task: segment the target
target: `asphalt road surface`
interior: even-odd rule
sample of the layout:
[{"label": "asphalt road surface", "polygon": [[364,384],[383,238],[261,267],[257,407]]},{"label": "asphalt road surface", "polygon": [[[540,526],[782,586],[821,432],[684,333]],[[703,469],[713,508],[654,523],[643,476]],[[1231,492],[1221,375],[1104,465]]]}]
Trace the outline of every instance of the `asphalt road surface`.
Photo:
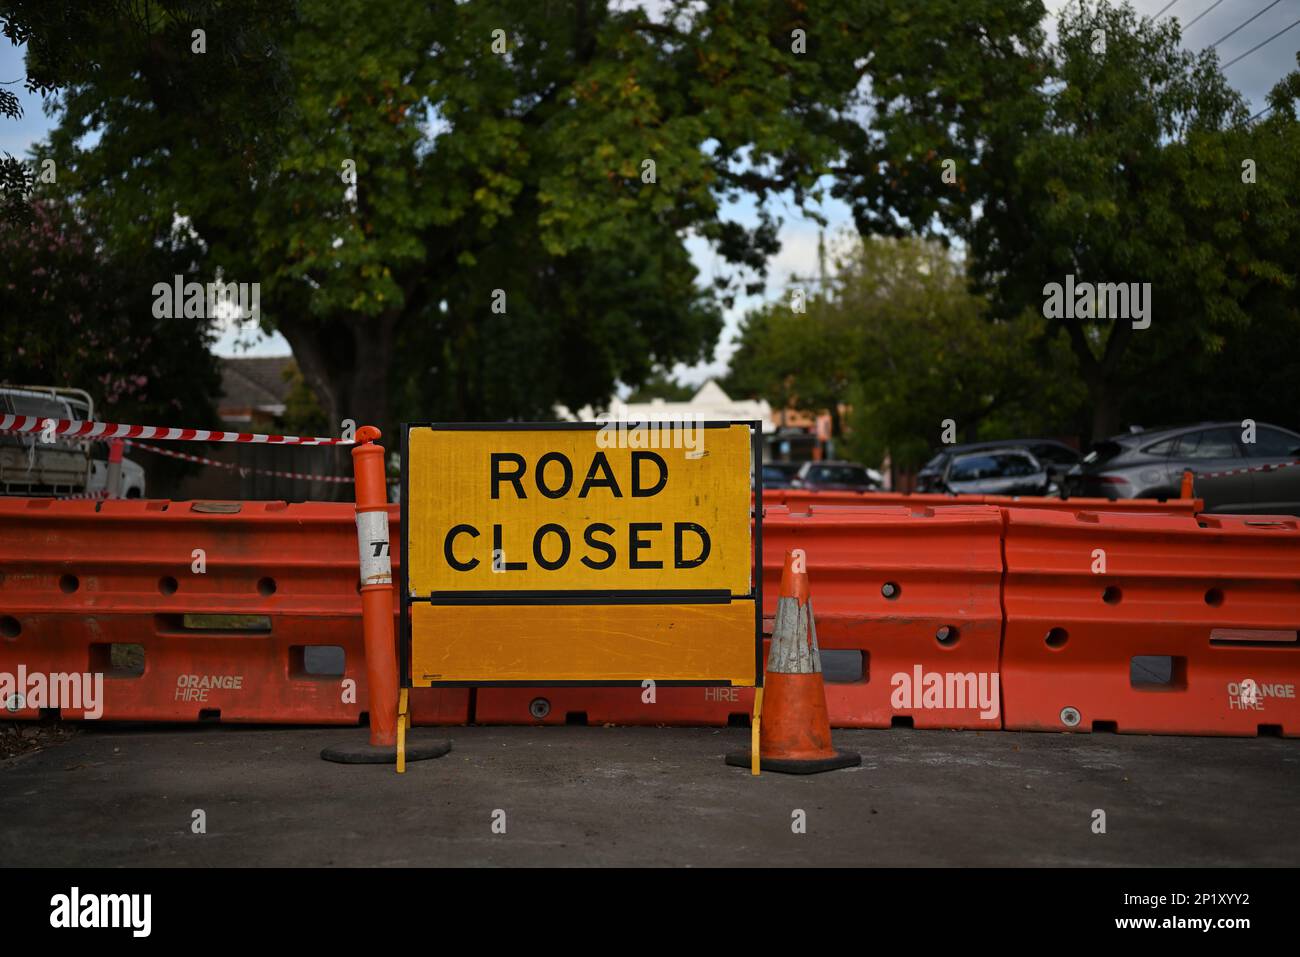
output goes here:
[{"label": "asphalt road surface", "polygon": [[[455,749],[446,758],[410,766],[401,777],[390,767],[329,765],[317,757],[325,743],[364,738],[363,729],[93,726],[42,749],[0,760],[0,859],[6,866],[653,865],[1028,865],[1293,866],[1300,862],[1300,740],[917,731],[835,731],[836,745],[863,754],[862,767],[803,778],[767,773],[758,778],[723,764],[724,752],[747,747],[749,730],[573,727],[415,729],[416,736],[451,738]],[[194,833],[201,810],[207,833]]]}]

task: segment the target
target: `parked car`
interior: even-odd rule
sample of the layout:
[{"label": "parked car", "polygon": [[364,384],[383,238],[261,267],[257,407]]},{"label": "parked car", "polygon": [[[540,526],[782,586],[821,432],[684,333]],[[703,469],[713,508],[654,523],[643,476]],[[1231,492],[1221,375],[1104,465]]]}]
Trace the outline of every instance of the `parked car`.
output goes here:
[{"label": "parked car", "polygon": [[[0,434],[0,492],[7,495],[50,496],[102,492],[108,487],[107,443],[57,437],[51,442],[43,442],[39,433]],[[84,390],[34,386],[0,386],[0,413],[56,419],[94,420],[94,402]],[[145,493],[145,474],[140,465],[124,457],[122,461],[122,493],[124,497],[143,497]]]},{"label": "parked car", "polygon": [[878,491],[882,486],[883,478],[880,473],[856,463],[837,461],[804,462],[790,487],[806,490],[865,491]]},{"label": "parked car", "polygon": [[764,489],[784,489],[792,487],[792,483],[803,463],[795,462],[770,461],[762,464],[762,480]]},{"label": "parked car", "polygon": [[1047,467],[1025,448],[1003,447],[955,455],[949,458],[942,480],[941,491],[953,494],[1027,495],[1047,495],[1051,481]]},{"label": "parked car", "polygon": [[1051,484],[1064,488],[1064,480],[1070,469],[1080,461],[1080,452],[1060,442],[1046,439],[1017,439],[1013,440],[983,442],[948,446],[941,449],[926,463],[916,477],[916,492],[943,492],[943,477],[949,463],[954,456],[972,452],[1014,448],[1027,450],[1048,470]]},{"label": "parked car", "polygon": [[1241,422],[1217,422],[1119,435],[1096,444],[1080,464],[1068,474],[1069,495],[1110,498],[1173,498],[1179,496],[1183,471],[1189,469],[1196,475],[1239,470],[1234,475],[1198,478],[1195,484],[1196,495],[1205,500],[1207,512],[1247,514],[1300,514],[1300,466],[1263,471],[1243,471],[1249,467],[1280,464],[1300,460],[1300,434],[1273,425],[1257,424],[1253,443],[1244,442]]}]

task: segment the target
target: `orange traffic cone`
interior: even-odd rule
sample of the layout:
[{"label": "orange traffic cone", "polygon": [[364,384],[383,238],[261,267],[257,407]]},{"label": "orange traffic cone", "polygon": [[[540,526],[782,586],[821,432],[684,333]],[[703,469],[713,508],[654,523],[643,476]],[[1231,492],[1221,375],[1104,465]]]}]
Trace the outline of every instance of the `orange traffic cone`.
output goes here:
[{"label": "orange traffic cone", "polygon": [[[810,599],[805,555],[799,548],[787,552],[776,616],[765,673],[759,751],[761,770],[806,774],[860,765],[861,755],[836,751],[832,745],[818,645]],[[726,764],[751,768],[752,753],[747,751],[727,754]]]}]

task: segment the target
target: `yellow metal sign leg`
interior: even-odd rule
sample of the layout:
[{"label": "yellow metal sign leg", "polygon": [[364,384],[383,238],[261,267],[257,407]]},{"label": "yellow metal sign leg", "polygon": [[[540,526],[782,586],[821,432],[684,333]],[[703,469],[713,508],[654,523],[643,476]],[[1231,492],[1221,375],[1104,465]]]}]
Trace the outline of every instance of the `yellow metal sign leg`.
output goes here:
[{"label": "yellow metal sign leg", "polygon": [[399,695],[396,752],[396,770],[398,774],[405,773],[405,744],[406,732],[410,725],[410,718],[408,712],[408,700],[409,688],[400,688]]}]

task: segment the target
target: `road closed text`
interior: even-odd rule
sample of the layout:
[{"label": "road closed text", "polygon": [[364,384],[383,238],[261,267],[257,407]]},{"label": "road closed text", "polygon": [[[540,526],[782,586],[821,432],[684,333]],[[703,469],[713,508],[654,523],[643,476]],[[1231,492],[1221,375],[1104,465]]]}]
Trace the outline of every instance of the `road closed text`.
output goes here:
[{"label": "road closed text", "polygon": [[744,595],[750,588],[750,433],[744,426],[726,426],[709,437],[706,455],[688,456],[666,444],[657,449],[601,448],[596,430],[509,431],[411,429],[408,450],[415,476],[431,476],[408,490],[411,527],[409,593],[486,590],[706,589]]},{"label": "road closed text", "polygon": [[[553,572],[576,560],[595,572],[615,567],[622,549],[629,569],[693,568],[710,559],[712,541],[706,528],[694,521],[625,522],[621,529],[606,521],[595,521],[572,531],[562,523],[545,522],[520,541],[507,541],[503,524],[492,524],[490,544],[475,541],[486,537],[481,530],[466,522],[449,528],[444,540],[444,556],[449,567],[465,573],[477,568],[481,558],[470,557],[487,546],[493,572],[505,573],[527,570],[530,560],[538,567]],[[489,466],[491,497],[497,500],[504,496],[524,500],[531,494],[557,500],[573,493],[580,500],[594,496],[648,498],[661,494],[669,481],[671,465],[656,452],[632,451],[629,474],[620,481],[605,452],[596,451],[576,489],[574,464],[564,453],[548,452],[539,458],[532,469],[519,453],[491,453]],[[580,533],[580,554],[573,546]],[[460,557],[457,553],[457,539],[463,540]]]}]

